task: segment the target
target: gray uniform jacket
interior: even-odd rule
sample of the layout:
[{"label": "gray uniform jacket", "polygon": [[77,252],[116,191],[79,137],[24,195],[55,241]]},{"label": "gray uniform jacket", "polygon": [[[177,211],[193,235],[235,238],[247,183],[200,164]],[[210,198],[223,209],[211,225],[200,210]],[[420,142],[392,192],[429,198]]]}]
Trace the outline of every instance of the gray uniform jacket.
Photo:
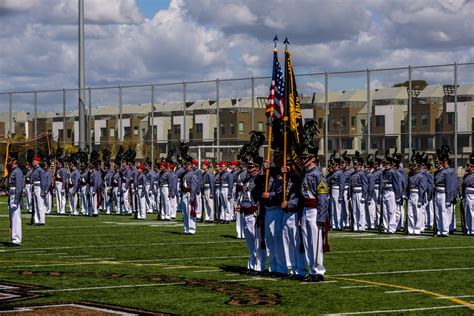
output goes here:
[{"label": "gray uniform jacket", "polygon": [[455,203],[457,195],[458,187],[457,181],[457,177],[453,168],[449,167],[436,173],[435,178],[435,184],[437,188],[445,187],[446,197],[446,207],[450,207],[452,203]]},{"label": "gray uniform jacket", "polygon": [[[35,182],[40,182],[41,194],[43,194],[45,193],[44,188],[46,185],[45,173],[44,169],[38,166],[32,169],[31,180],[32,184]],[[32,186],[32,192],[34,190]]]},{"label": "gray uniform jacket", "polygon": [[367,175],[362,169],[358,169],[360,170],[354,171],[350,178],[350,188],[351,192],[354,192],[360,188],[361,188],[362,192],[362,201],[364,201],[368,200],[368,193],[369,183]]},{"label": "gray uniform jacket", "polygon": [[81,175],[79,171],[76,169],[72,172],[71,172],[69,180],[69,188],[72,188],[72,193],[76,195],[79,190],[79,187]]},{"label": "gray uniform jacket", "polygon": [[466,195],[466,190],[469,189],[471,195],[474,188],[474,172],[470,172],[472,173],[466,173],[463,178],[462,187],[462,195],[465,199]]},{"label": "gray uniform jacket", "polygon": [[302,199],[317,199],[317,222],[321,223],[325,223],[329,220],[328,208],[328,204],[329,196],[328,187],[325,179],[320,169],[316,166],[305,173],[302,184],[301,189]]},{"label": "gray uniform jacket", "polygon": [[17,167],[15,167],[9,174],[8,178],[9,196],[9,202],[13,201],[14,204],[18,206],[20,205],[21,198],[24,187],[24,180],[22,171]]},{"label": "gray uniform jacket", "polygon": [[220,177],[219,176],[221,188],[226,185],[227,185],[228,189],[228,195],[232,197],[232,193],[233,183],[232,177],[229,171],[224,171],[226,172],[221,172]]},{"label": "gray uniform jacket", "polygon": [[196,173],[192,170],[185,173],[181,182],[182,192],[183,188],[190,189],[190,202],[193,203],[196,201],[196,197],[200,189],[199,183],[198,180]]},{"label": "gray uniform jacket", "polygon": [[331,189],[335,187],[339,188],[339,192],[338,199],[339,202],[343,201],[343,197],[345,177],[344,170],[340,169],[338,170],[332,174],[329,180]]},{"label": "gray uniform jacket", "polygon": [[47,169],[49,170],[45,170],[44,175],[45,178],[41,185],[42,185],[42,191],[46,192],[50,191],[52,183],[52,179],[53,175],[51,169]]},{"label": "gray uniform jacket", "polygon": [[203,184],[205,189],[205,191],[208,187],[210,191],[210,195],[213,196],[215,188],[214,177],[209,170],[207,170],[203,173],[202,178],[203,176]]}]

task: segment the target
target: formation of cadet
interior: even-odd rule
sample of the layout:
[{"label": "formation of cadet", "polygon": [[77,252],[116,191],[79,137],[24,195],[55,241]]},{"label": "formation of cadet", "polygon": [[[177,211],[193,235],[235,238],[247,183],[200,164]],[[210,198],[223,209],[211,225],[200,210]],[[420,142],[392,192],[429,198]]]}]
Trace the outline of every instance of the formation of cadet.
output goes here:
[{"label": "formation of cadet", "polygon": [[[236,237],[245,239],[251,255],[248,265],[250,274],[265,270],[267,260],[270,273],[283,274],[290,272],[294,279],[302,277],[308,267],[313,280],[320,280],[324,274],[321,255],[325,216],[333,230],[349,229],[353,231],[378,230],[390,234],[402,229],[407,234],[418,235],[427,230],[433,230],[434,235],[445,237],[456,230],[455,212],[457,201],[461,204],[462,232],[472,236],[474,228],[474,156],[471,155],[461,186],[451,165],[449,148],[445,145],[437,151],[434,161],[434,172],[426,154],[412,153],[407,173],[401,163],[401,154],[369,155],[365,160],[357,153],[354,157],[331,155],[327,176],[327,193],[317,191],[317,184],[326,182],[317,164],[317,156],[312,167],[316,173],[306,171],[304,178],[293,176],[291,160],[287,162],[287,169],[283,170],[283,155],[275,151],[272,163],[245,159],[228,162],[216,162],[214,170],[210,162],[205,161],[200,164],[185,153],[175,164],[169,159],[158,162],[135,163],[135,151],[119,149],[114,163],[104,152],[100,161],[98,152],[90,154],[80,153],[67,157],[55,157],[51,165],[48,158],[30,155],[22,171],[18,166],[18,160],[11,157],[9,185],[12,237],[11,244],[21,244],[21,229],[18,225],[20,207],[32,213],[32,225],[45,225],[46,214],[98,216],[101,210],[104,214],[133,215],[142,221],[153,212],[159,220],[167,221],[176,219],[177,210],[183,213],[185,234],[196,234],[196,222],[226,224],[235,221]],[[286,173],[286,191],[283,195],[283,178]],[[304,224],[316,217],[316,224]],[[26,202],[23,207],[23,192]]]}]

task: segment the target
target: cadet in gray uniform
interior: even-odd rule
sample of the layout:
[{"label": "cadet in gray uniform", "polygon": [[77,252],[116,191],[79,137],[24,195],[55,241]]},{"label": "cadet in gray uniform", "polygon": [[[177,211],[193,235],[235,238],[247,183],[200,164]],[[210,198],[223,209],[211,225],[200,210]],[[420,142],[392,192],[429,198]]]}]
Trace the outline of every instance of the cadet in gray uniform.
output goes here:
[{"label": "cadet in gray uniform", "polygon": [[343,174],[340,178],[340,183],[341,187],[340,190],[343,190],[343,199],[342,203],[343,211],[344,227],[349,227],[350,223],[350,216],[349,201],[350,197],[349,190],[349,181],[350,177],[354,170],[351,167],[351,158],[344,152],[340,159],[342,159],[341,163],[341,167]]},{"label": "cadet in gray uniform", "polygon": [[365,231],[366,227],[366,220],[365,216],[366,210],[366,206],[368,187],[368,180],[367,175],[362,168],[364,162],[363,158],[359,156],[359,152],[356,150],[356,154],[353,158],[353,163],[354,171],[351,176],[349,182],[353,215],[352,222],[354,231]]},{"label": "cadet in gray uniform", "polygon": [[178,179],[176,175],[173,170],[174,166],[173,165],[169,163],[168,166],[168,171],[171,179],[170,196],[170,218],[172,219],[176,219],[177,211],[177,202],[178,188],[177,190],[178,183]]},{"label": "cadet in gray uniform", "polygon": [[210,162],[204,161],[201,166],[203,171],[203,196],[204,198],[203,209],[205,212],[205,223],[211,223],[214,219],[214,196],[215,188],[214,177],[210,171],[209,172]]},{"label": "cadet in gray uniform", "polygon": [[52,181],[53,176],[52,172],[50,168],[50,163],[47,161],[43,161],[43,165],[42,166],[45,171],[44,175],[45,177],[44,186],[45,196],[44,201],[45,199],[45,214],[49,214],[51,213],[52,203]]},{"label": "cadet in gray uniform", "polygon": [[137,168],[138,175],[136,188],[138,197],[137,198],[137,219],[142,220],[146,220],[146,186],[147,180],[145,174],[143,173],[144,167],[143,165],[138,165]]},{"label": "cadet in gray uniform", "polygon": [[32,192],[34,200],[34,211],[33,223],[36,225],[45,225],[45,198],[46,194],[45,190],[47,186],[46,180],[45,173],[44,169],[39,166],[41,158],[37,156],[32,160],[33,170],[31,175],[32,187]]},{"label": "cadet in gray uniform", "polygon": [[383,159],[377,157],[378,151],[374,155],[374,160],[372,176],[374,187],[375,214],[374,223],[374,228],[378,228],[381,218],[380,219],[382,195],[383,183],[383,178],[382,174],[384,169],[381,166]]},{"label": "cadet in gray uniform", "polygon": [[168,165],[166,161],[162,161],[160,165],[160,172],[159,185],[161,201],[160,202],[161,208],[159,216],[160,220],[170,221],[170,197],[171,199],[170,189],[172,185],[172,178],[169,173],[167,169]]},{"label": "cadet in gray uniform", "polygon": [[89,182],[89,170],[87,169],[85,164],[81,164],[81,169],[80,186],[81,208],[81,215],[86,215],[88,211],[89,207],[89,190],[88,186]]},{"label": "cadet in gray uniform", "polygon": [[[114,163],[114,171],[112,179],[112,189],[115,208],[115,214],[120,215],[122,215],[124,211],[123,209],[122,192],[122,177],[119,169],[119,165],[118,165]],[[112,208],[114,208],[113,205]]]},{"label": "cadet in gray uniform", "polygon": [[68,184],[69,190],[69,206],[71,215],[75,216],[79,215],[78,210],[77,212],[78,202],[78,195],[80,188],[80,181],[81,175],[79,171],[77,169],[77,162],[75,161],[71,161],[70,163],[70,167],[69,186]]},{"label": "cadet in gray uniform", "polygon": [[333,157],[333,173],[330,178],[331,205],[332,215],[331,221],[332,223],[332,228],[338,230],[342,230],[344,226],[345,219],[344,214],[344,192],[345,178],[344,171],[340,167],[341,159],[339,158]]},{"label": "cadet in gray uniform", "polygon": [[383,225],[385,229],[384,232],[392,234],[396,232],[399,219],[397,216],[397,203],[402,203],[402,193],[399,175],[397,171],[398,167],[397,163],[393,164],[396,167],[392,167],[393,158],[386,156],[383,162],[384,169],[382,173],[382,189],[383,194],[381,194],[382,212],[382,217]]},{"label": "cadet in gray uniform", "polygon": [[197,176],[195,172],[192,167],[192,158],[184,161],[186,167],[186,171],[183,175],[181,183],[181,191],[183,194],[183,196],[181,208],[183,213],[184,233],[186,235],[194,235],[196,232],[196,210],[197,204],[196,197],[200,187]]},{"label": "cadet in gray uniform", "polygon": [[21,211],[21,199],[24,187],[24,183],[23,174],[19,167],[18,169],[17,153],[10,153],[8,164],[9,171],[8,178],[8,201],[10,224],[10,242],[9,246],[21,246],[22,238]]},{"label": "cadet in gray uniform", "polygon": [[321,171],[317,165],[318,160],[317,153],[313,153],[306,150],[301,157],[304,162],[306,170],[303,180],[301,190],[303,207],[301,225],[303,240],[305,251],[306,263],[309,268],[309,274],[306,280],[309,282],[318,282],[323,281],[326,270],[323,263],[323,228],[325,224],[329,219],[328,209],[329,191],[326,181]]},{"label": "cadet in gray uniform", "polygon": [[377,227],[376,220],[376,205],[375,182],[374,169],[373,169],[375,161],[374,156],[370,154],[367,159],[364,172],[366,173],[368,182],[367,195],[365,205],[366,205],[365,210],[366,228],[370,229],[374,229]]},{"label": "cadet in gray uniform", "polygon": [[221,222],[225,224],[229,224],[231,219],[232,213],[232,208],[231,203],[233,182],[230,173],[227,169],[228,165],[227,162],[221,162],[221,173],[219,177],[220,183],[220,204],[219,202],[221,208],[220,217]]},{"label": "cadet in gray uniform", "polygon": [[196,159],[192,161],[193,167],[193,169],[196,174],[199,185],[199,188],[196,201],[197,203],[196,212],[197,216],[197,220],[201,221],[202,219],[202,198],[201,193],[202,177],[202,173],[200,169],[199,168],[199,163]]},{"label": "cadet in gray uniform", "polygon": [[114,201],[113,192],[113,179],[114,173],[111,169],[109,163],[105,163],[104,166],[104,176],[103,183],[104,199],[103,203],[106,215],[107,214],[111,214],[113,207],[113,199]]},{"label": "cadet in gray uniform", "polygon": [[33,170],[31,166],[31,161],[27,161],[29,162],[26,165],[26,169],[27,171],[25,177],[25,182],[24,191],[26,198],[26,205],[28,213],[32,213],[32,188],[31,175]]},{"label": "cadet in gray uniform", "polygon": [[[245,162],[241,161],[239,167],[239,168],[236,174],[236,178],[234,181],[235,185],[234,196],[235,205],[237,205],[237,202],[242,194],[243,186],[243,181],[246,177],[247,170]],[[244,237],[244,222],[245,218],[244,218],[243,214],[239,213],[240,212],[235,211],[236,221],[236,226],[237,238],[239,239],[243,239]]]},{"label": "cadet in gray uniform", "polygon": [[68,173],[67,170],[63,164],[63,160],[57,159],[57,165],[55,179],[55,192],[56,198],[57,214],[64,215],[66,214],[66,198]]},{"label": "cadet in gray uniform", "polygon": [[412,157],[410,164],[410,172],[407,196],[409,197],[407,212],[408,234],[415,235],[420,235],[424,227],[423,212],[422,208],[424,203],[424,199],[426,196],[426,178],[421,171],[421,164],[422,158],[418,153]]},{"label": "cadet in gray uniform", "polygon": [[155,173],[154,173],[152,164],[148,162],[145,166],[147,182],[146,183],[146,194],[145,192],[147,203],[147,213],[153,213],[153,210],[156,208],[155,203],[156,203],[155,199],[155,195],[153,193],[153,188],[152,188],[154,180]]},{"label": "cadet in gray uniform", "polygon": [[466,173],[463,178],[462,187],[462,197],[464,205],[464,209],[463,209],[465,222],[464,225],[464,230],[466,235],[474,235],[474,173],[474,154],[471,154],[470,159],[466,167]]}]

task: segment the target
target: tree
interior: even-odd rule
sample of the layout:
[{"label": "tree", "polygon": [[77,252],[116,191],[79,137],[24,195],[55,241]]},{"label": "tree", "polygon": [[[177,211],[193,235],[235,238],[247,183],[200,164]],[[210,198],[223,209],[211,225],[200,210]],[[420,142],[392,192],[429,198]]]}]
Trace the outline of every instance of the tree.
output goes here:
[{"label": "tree", "polygon": [[[429,85],[427,81],[423,80],[412,80],[412,89],[421,91],[428,85]],[[395,87],[409,87],[409,82],[408,80],[402,83],[397,83],[392,86]]]}]

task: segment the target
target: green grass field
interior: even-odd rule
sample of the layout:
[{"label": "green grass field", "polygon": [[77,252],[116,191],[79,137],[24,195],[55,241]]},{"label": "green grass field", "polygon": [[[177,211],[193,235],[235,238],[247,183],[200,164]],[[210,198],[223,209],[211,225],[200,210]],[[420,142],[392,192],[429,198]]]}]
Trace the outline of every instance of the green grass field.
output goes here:
[{"label": "green grass field", "polygon": [[[158,222],[152,214],[147,221],[136,221],[129,217],[105,215],[95,218],[49,216],[45,227],[29,226],[29,214],[23,214],[23,247],[0,246],[0,312],[15,307],[77,302],[90,302],[124,307],[151,312],[187,315],[273,314],[282,315],[346,314],[371,314],[396,313],[473,315],[474,308],[474,238],[456,234],[448,238],[418,237],[407,237],[400,234],[390,236],[373,233],[330,232],[331,252],[324,255],[327,274],[326,283],[308,283],[248,275],[244,274],[247,257],[245,241],[235,239],[234,224],[199,224],[196,236],[182,235],[182,222]],[[0,205],[0,241],[8,242],[8,211],[3,198]],[[31,297],[23,300],[6,299],[5,288],[10,294]],[[12,286],[12,282],[23,285],[23,290],[9,290],[5,285]]]}]

